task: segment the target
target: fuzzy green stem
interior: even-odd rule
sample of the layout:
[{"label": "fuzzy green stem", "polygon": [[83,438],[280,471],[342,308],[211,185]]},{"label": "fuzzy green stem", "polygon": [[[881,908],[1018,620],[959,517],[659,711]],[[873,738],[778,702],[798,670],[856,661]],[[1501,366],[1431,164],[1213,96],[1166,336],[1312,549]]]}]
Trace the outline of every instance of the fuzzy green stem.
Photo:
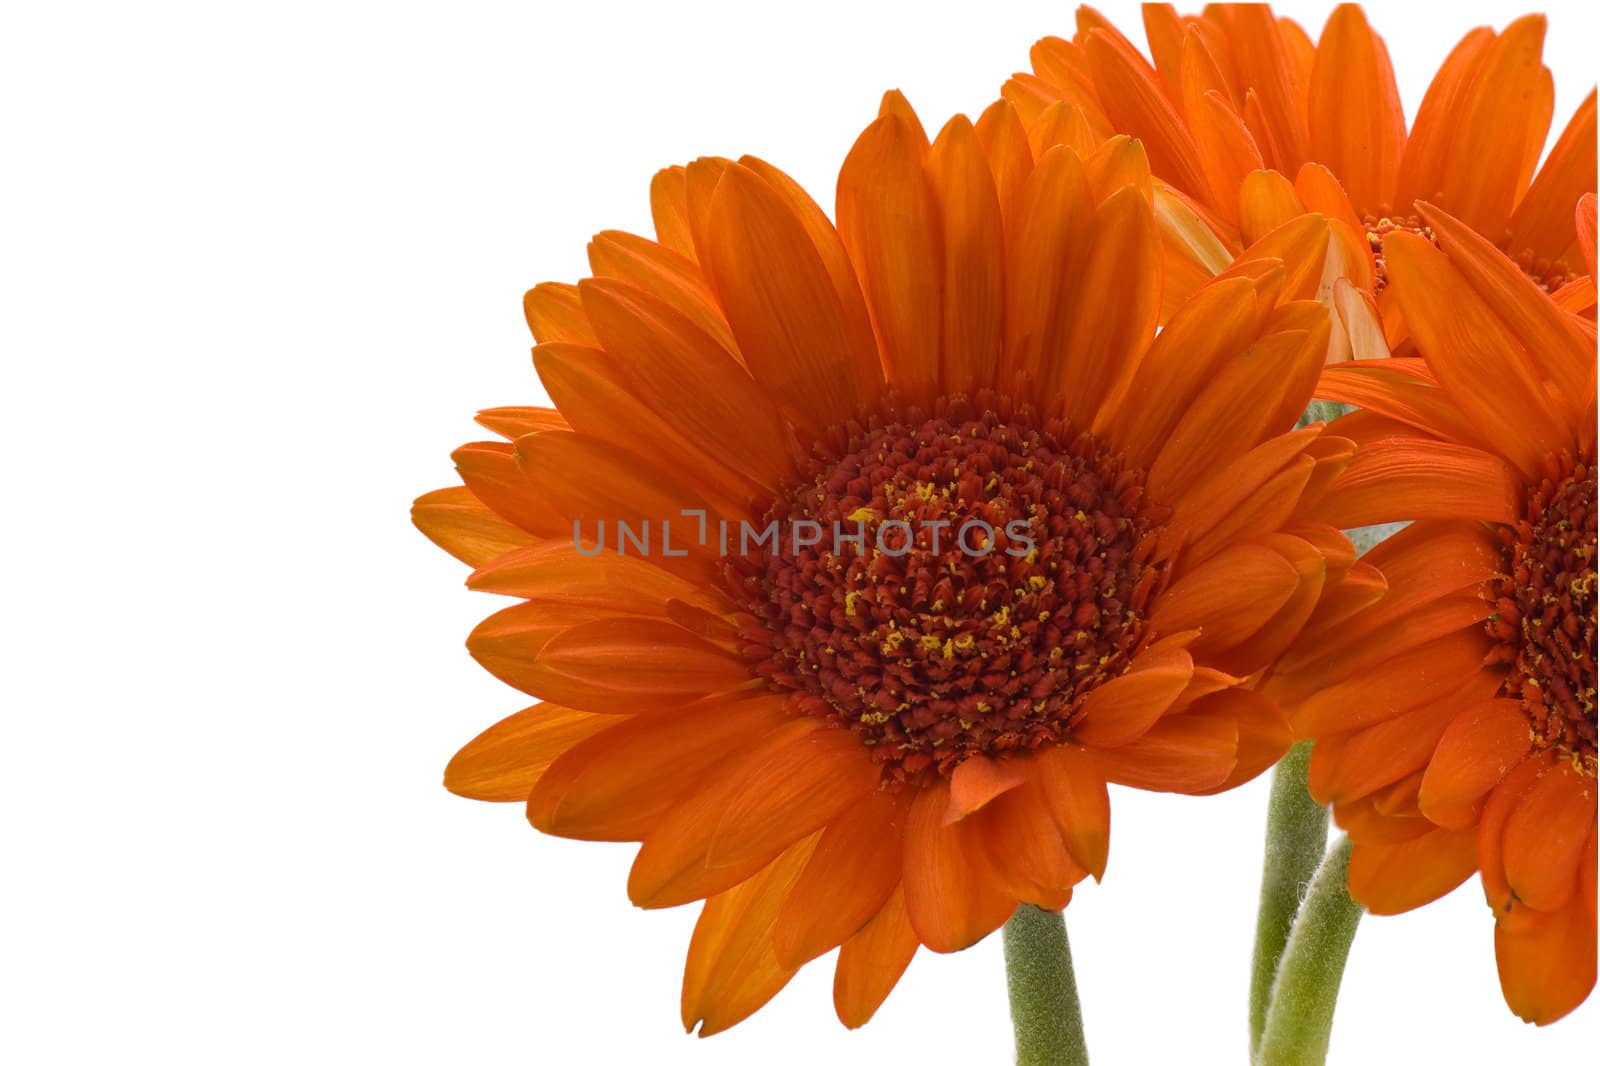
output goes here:
[{"label": "fuzzy green stem", "polygon": [[1255,1060],[1256,1066],[1321,1066],[1325,1062],[1341,980],[1363,910],[1349,895],[1346,882],[1352,844],[1342,836],[1318,870],[1292,930],[1274,985],[1261,1043]]},{"label": "fuzzy green stem", "polygon": [[1249,1001],[1249,1035],[1252,1054],[1259,1043],[1266,1019],[1274,978],[1304,893],[1323,858],[1327,845],[1329,818],[1327,810],[1310,797],[1307,786],[1311,744],[1303,742],[1291,748],[1274,770],[1268,814]]},{"label": "fuzzy green stem", "polygon": [[1003,928],[1003,944],[1018,1066],[1086,1066],[1088,1059],[1078,996],[1063,915],[1023,903]]}]

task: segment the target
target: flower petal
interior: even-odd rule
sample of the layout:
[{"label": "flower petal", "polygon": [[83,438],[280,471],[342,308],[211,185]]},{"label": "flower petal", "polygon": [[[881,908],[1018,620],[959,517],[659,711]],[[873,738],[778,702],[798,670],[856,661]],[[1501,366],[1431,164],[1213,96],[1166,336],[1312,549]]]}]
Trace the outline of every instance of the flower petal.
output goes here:
[{"label": "flower petal", "polygon": [[687,1031],[694,1031],[697,1023],[702,1038],[724,1031],[755,1012],[786,985],[798,968],[779,962],[772,947],[772,931],[780,909],[815,847],[815,840],[805,840],[787,850],[755,876],[707,901],[697,922],[686,961],[680,1014]]},{"label": "flower petal", "polygon": [[1507,881],[1516,899],[1534,909],[1551,911],[1563,908],[1577,890],[1579,865],[1585,844],[1596,817],[1595,780],[1581,773],[1566,761],[1558,762],[1534,783],[1508,818],[1504,832],[1503,852]]},{"label": "flower petal", "polygon": [[1171,706],[1188,685],[1194,673],[1193,659],[1186,650],[1173,649],[1146,653],[1137,658],[1127,673],[1101,684],[1083,700],[1081,716],[1072,727],[1073,738],[1084,744],[1099,748],[1117,747],[1145,734]]},{"label": "flower petal", "polygon": [[1441,825],[1455,829],[1475,824],[1485,795],[1525,758],[1532,745],[1527,720],[1516,700],[1492,699],[1463,708],[1446,728],[1431,757],[1419,792],[1419,805],[1426,816]]},{"label": "flower petal", "polygon": [[647,835],[629,874],[629,899],[642,908],[676,906],[728,888],[764,865],[778,852],[824,827],[878,785],[880,774],[857,738],[849,730],[826,728],[818,718],[797,718],[782,726],[757,748],[736,754],[714,779],[684,798]]},{"label": "flower petal", "polygon": [[1561,910],[1525,924],[1498,923],[1494,934],[1498,970],[1505,1001],[1518,1018],[1543,1026],[1566,1016],[1587,998],[1596,981],[1596,940],[1593,919],[1584,913],[1583,902],[1576,900]]},{"label": "flower petal", "polygon": [[921,790],[914,800],[909,815],[905,848],[904,890],[907,913],[920,941],[932,950],[945,953],[964,949],[1000,927],[1015,909],[1016,899],[1004,889],[984,850],[982,836],[968,820],[945,826],[944,818],[949,802],[949,785],[942,781]]},{"label": "flower petal", "polygon": [[513,714],[478,735],[452,757],[444,773],[444,785],[450,791],[467,798],[497,802],[525,801],[534,786],[555,759],[582,741],[625,720],[614,716],[578,711],[543,702]]},{"label": "flower petal", "polygon": [[903,890],[897,888],[875,918],[842,945],[836,965],[833,995],[837,1017],[848,1028],[858,1028],[869,1020],[889,994],[921,945],[909,919]]},{"label": "flower petal", "polygon": [[1440,898],[1464,882],[1476,867],[1475,830],[1453,830],[1440,828],[1399,844],[1357,844],[1352,851],[1348,877],[1350,895],[1373,913],[1383,915],[1399,914]]},{"label": "flower petal", "polygon": [[899,886],[903,864],[903,844],[910,794],[879,789],[871,792],[829,824],[822,832],[807,867],[784,904],[772,937],[779,960],[797,966],[834,948],[861,931],[879,912]]}]

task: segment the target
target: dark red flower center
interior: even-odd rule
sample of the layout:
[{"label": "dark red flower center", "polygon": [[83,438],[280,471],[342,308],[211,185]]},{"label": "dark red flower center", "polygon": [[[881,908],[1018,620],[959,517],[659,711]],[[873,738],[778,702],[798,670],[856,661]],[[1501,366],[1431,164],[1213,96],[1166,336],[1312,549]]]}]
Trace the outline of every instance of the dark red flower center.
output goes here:
[{"label": "dark red flower center", "polygon": [[1158,576],[1152,530],[1164,516],[1144,500],[1143,478],[1093,437],[1040,421],[1029,409],[987,395],[941,401],[932,415],[903,408],[833,430],[808,467],[765,516],[780,532],[778,548],[729,564],[729,587],[751,615],[743,629],[748,653],[774,687],[789,692],[798,710],[844,723],[860,736],[891,781],[949,772],[971,754],[1033,749],[1066,739],[1085,693],[1126,671],[1133,653],[1147,640],[1144,609]]},{"label": "dark red flower center", "polygon": [[1567,752],[1581,771],[1596,775],[1596,554],[1597,544],[1596,471],[1592,452],[1551,462],[1547,477],[1529,490],[1526,517],[1514,528],[1504,528],[1505,571],[1494,578],[1485,592],[1496,608],[1488,626],[1497,643],[1490,660],[1511,665],[1502,689],[1505,695],[1521,699],[1537,745]]}]

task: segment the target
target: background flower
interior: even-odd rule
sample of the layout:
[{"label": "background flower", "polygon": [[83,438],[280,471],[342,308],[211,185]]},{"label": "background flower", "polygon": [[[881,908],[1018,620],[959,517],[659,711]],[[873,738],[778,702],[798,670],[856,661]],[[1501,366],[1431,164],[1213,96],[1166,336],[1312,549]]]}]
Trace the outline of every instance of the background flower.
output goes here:
[{"label": "background flower", "polygon": [[1146,143],[1153,171],[1233,252],[1304,211],[1318,212],[1330,219],[1341,270],[1354,289],[1332,293],[1358,358],[1383,354],[1366,334],[1369,298],[1381,316],[1390,349],[1404,341],[1404,324],[1386,293],[1385,240],[1393,231],[1431,235],[1414,202],[1424,199],[1451,213],[1513,257],[1530,277],[1574,311],[1593,305],[1592,285],[1576,284],[1584,265],[1569,222],[1573,203],[1596,186],[1596,109],[1592,90],[1543,159],[1554,99],[1551,73],[1540,61],[1547,20],[1535,14],[1517,20],[1500,33],[1482,26],[1465,36],[1440,67],[1408,130],[1388,50],[1357,4],[1338,5],[1315,42],[1297,23],[1260,4],[1210,4],[1203,15],[1179,15],[1170,4],[1145,4],[1141,11],[1153,61],[1144,57],[1115,26],[1092,8],[1079,7],[1074,38],[1044,37],[1031,50],[1033,73],[1013,76],[1003,91],[1025,117],[1063,101],[1080,114],[1093,136],[1130,133]]},{"label": "background flower", "polygon": [[[1436,899],[1478,871],[1495,919],[1495,947],[1506,1001],[1524,1019],[1545,1024],[1565,1015],[1587,996],[1595,981],[1596,671],[1595,335],[1592,324],[1561,309],[1531,278],[1458,219],[1426,204],[1420,210],[1443,250],[1415,235],[1395,236],[1390,251],[1393,285],[1419,356],[1329,368],[1318,394],[1361,406],[1331,427],[1359,442],[1355,459],[1322,503],[1319,517],[1344,528],[1400,519],[1414,523],[1368,553],[1342,587],[1350,597],[1310,624],[1270,687],[1288,702],[1297,734],[1316,738],[1310,777],[1313,796],[1330,803],[1354,843],[1349,878],[1351,895],[1377,914],[1400,913]],[[1592,227],[1592,194],[1579,221]]]}]

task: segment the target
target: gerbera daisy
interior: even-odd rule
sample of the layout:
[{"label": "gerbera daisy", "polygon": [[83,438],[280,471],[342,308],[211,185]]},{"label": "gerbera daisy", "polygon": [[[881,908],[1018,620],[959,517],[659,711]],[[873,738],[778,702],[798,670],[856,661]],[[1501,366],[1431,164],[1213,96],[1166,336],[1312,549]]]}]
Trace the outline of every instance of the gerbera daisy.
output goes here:
[{"label": "gerbera daisy", "polygon": [[523,599],[478,626],[467,647],[492,674],[541,701],[486,730],[449,763],[446,786],[473,799],[525,802],[529,821],[548,834],[642,842],[627,890],[645,908],[706,901],[689,949],[681,1006],[686,1027],[716,1033],[759,1009],[807,961],[837,947],[836,1011],[852,1027],[870,1018],[920,945],[943,953],[967,947],[1004,923],[1020,902],[1060,909],[1083,877],[1104,872],[1109,838],[1108,781],[1187,794],[1228,789],[1267,768],[1290,743],[1284,715],[1250,687],[1355,559],[1346,539],[1305,515],[1354,450],[1315,426],[1288,432],[1310,396],[1327,342],[1327,314],[1313,299],[1327,227],[1311,218],[1200,289],[1156,336],[1160,291],[1152,184],[1142,147],[1122,136],[1085,151],[997,102],[976,125],[957,116],[930,143],[905,100],[892,93],[841,167],[836,224],[784,173],[758,159],[703,159],[659,173],[650,188],[656,238],[604,232],[589,246],[594,275],[576,285],[539,284],[525,298],[536,368],[556,407],[488,409],[478,420],[510,441],[468,444],[454,454],[463,483],[420,498],[414,521],[434,541],[475,568],[468,586]]},{"label": "gerbera daisy", "polygon": [[[1505,1001],[1521,1018],[1543,1024],[1567,1014],[1590,993],[1596,968],[1596,351],[1593,325],[1561,308],[1513,262],[1460,219],[1422,203],[1418,212],[1434,237],[1400,233],[1387,241],[1391,286],[1419,355],[1328,368],[1318,395],[1360,407],[1329,428],[1359,443],[1356,457],[1317,510],[1321,519],[1346,528],[1395,519],[1414,522],[1365,556],[1280,663],[1268,688],[1288,705],[1298,734],[1316,739],[1309,784],[1352,838],[1349,892],[1374,913],[1393,914],[1428,903],[1478,871],[1495,920],[1495,944]],[[1594,199],[1591,194],[1578,212],[1587,270],[1594,270]]]},{"label": "gerbera daisy", "polygon": [[[1573,204],[1596,187],[1596,97],[1591,91],[1540,168],[1539,163],[1553,114],[1553,81],[1540,59],[1546,25],[1543,16],[1522,17],[1500,33],[1480,27],[1463,38],[1438,71],[1408,132],[1387,50],[1357,5],[1338,6],[1315,44],[1302,28],[1262,4],[1209,4],[1201,16],[1181,16],[1168,4],[1145,4],[1144,24],[1153,64],[1093,8],[1080,7],[1072,41],[1047,36],[1031,50],[1033,73],[1013,76],[1002,92],[1026,119],[1063,100],[1079,112],[1094,135],[1133,134],[1145,143],[1154,174],[1173,188],[1231,251],[1306,209],[1335,220],[1335,246],[1349,257],[1343,273],[1375,297],[1393,346],[1404,336],[1387,294],[1386,241],[1392,232],[1431,235],[1414,202],[1424,198],[1458,218],[1512,257],[1531,279],[1576,311],[1593,304],[1593,285],[1568,287],[1584,267],[1570,227]],[[1341,316],[1361,314],[1348,295]]]}]

